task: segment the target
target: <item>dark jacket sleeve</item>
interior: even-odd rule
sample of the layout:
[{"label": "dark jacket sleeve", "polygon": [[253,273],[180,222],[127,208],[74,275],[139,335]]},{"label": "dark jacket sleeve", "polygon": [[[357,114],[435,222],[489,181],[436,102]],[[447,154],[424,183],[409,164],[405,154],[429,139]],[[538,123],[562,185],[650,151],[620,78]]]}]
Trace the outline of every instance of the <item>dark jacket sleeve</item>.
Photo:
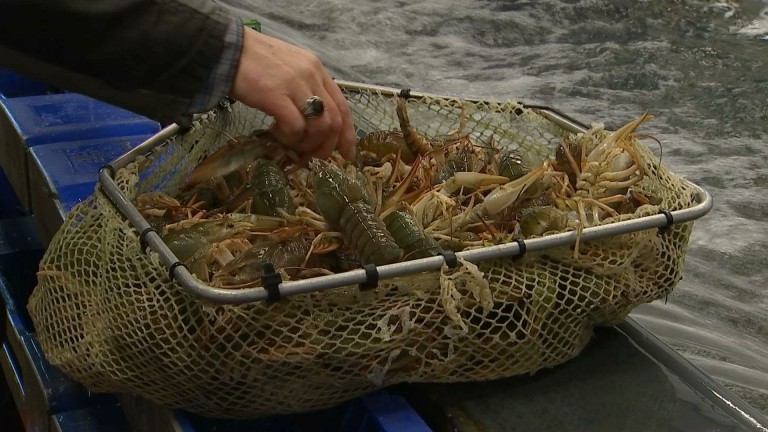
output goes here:
[{"label": "dark jacket sleeve", "polygon": [[223,8],[210,0],[0,0],[0,65],[71,91],[80,92],[126,108],[166,123],[174,121],[189,108],[196,94],[202,91],[221,57],[228,26],[234,18]]}]

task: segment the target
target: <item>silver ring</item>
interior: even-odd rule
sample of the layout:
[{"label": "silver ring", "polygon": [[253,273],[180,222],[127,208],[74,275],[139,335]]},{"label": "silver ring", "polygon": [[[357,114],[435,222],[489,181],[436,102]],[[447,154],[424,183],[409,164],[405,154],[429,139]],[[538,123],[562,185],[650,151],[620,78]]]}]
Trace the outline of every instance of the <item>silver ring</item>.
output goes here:
[{"label": "silver ring", "polygon": [[324,111],[324,103],[322,99],[318,96],[312,96],[306,100],[304,106],[300,109],[302,114],[306,118],[311,118],[320,116]]}]

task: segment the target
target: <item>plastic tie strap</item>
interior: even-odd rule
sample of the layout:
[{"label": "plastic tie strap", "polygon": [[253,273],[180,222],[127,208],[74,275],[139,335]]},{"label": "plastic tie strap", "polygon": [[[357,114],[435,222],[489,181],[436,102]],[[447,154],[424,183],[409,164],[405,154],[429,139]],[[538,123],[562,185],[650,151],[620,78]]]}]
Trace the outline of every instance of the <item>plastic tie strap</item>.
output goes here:
[{"label": "plastic tie strap", "polygon": [[169,266],[168,274],[170,279],[173,280],[174,278],[174,273],[175,269],[179,267],[183,267],[186,268],[186,266],[182,263],[183,262],[177,261],[175,262]]},{"label": "plastic tie strap", "polygon": [[146,237],[150,232],[156,232],[155,228],[149,227],[147,228],[146,228],[141,232],[139,236],[140,242],[140,247],[142,252],[146,252],[146,250],[149,246],[147,242]]},{"label": "plastic tie strap", "polygon": [[660,209],[658,214],[662,214],[665,216],[667,223],[666,225],[659,228],[659,233],[663,233],[667,232],[670,228],[670,226],[674,224],[674,218],[671,212],[666,209]]},{"label": "plastic tie strap", "polygon": [[518,254],[512,257],[513,260],[518,260],[522,258],[526,254],[527,250],[527,246],[524,240],[522,239],[515,239],[514,242],[516,242],[518,246],[519,250]]},{"label": "plastic tie strap", "polygon": [[267,301],[274,302],[279,301],[281,297],[279,286],[282,282],[282,278],[280,274],[276,272],[273,264],[268,262],[264,264],[262,268],[263,270],[262,283],[267,292]]},{"label": "plastic tie strap", "polygon": [[403,98],[407,98],[406,99],[411,97],[411,89],[401,89],[399,93],[399,97]]},{"label": "plastic tie strap", "polygon": [[182,114],[177,116],[175,122],[180,128],[180,133],[185,133],[192,129],[193,123],[193,115],[187,114]]},{"label": "plastic tie strap", "polygon": [[361,291],[365,291],[373,289],[378,286],[379,278],[379,274],[376,265],[372,264],[367,264],[363,266],[363,268],[366,274],[366,282],[358,284]]},{"label": "plastic tie strap", "polygon": [[458,259],[456,255],[453,251],[449,250],[439,250],[438,255],[442,256],[444,260],[446,265],[450,268],[456,268],[458,265]]},{"label": "plastic tie strap", "polygon": [[100,171],[106,171],[109,173],[110,177],[114,178],[116,173],[116,171],[114,167],[110,164],[104,164],[100,169]]}]

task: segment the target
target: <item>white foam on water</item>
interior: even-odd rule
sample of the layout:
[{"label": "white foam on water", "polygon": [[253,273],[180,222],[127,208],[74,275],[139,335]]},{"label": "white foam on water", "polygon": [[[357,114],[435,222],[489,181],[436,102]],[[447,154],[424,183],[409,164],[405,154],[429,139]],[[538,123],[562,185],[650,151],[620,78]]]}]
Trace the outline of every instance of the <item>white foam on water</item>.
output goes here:
[{"label": "white foam on water", "polygon": [[749,24],[735,31],[737,34],[745,36],[756,37],[763,39],[768,40],[768,6],[760,12],[758,17],[750,22]]}]

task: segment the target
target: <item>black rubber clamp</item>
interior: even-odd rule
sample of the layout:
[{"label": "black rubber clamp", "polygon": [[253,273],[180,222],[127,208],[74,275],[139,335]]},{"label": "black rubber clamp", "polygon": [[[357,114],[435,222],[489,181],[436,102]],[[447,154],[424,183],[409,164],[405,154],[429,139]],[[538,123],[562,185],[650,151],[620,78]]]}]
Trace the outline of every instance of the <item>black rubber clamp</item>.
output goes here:
[{"label": "black rubber clamp", "polygon": [[182,263],[183,262],[177,261],[175,262],[169,266],[168,274],[170,279],[173,280],[174,278],[174,273],[175,269],[179,267],[183,267],[186,268],[186,266]]},{"label": "black rubber clamp", "polygon": [[100,171],[104,171],[105,170],[109,172],[109,175],[113,178],[115,177],[116,171],[114,167],[110,164],[104,164],[100,169]]},{"label": "black rubber clamp", "polygon": [[399,97],[403,98],[407,98],[406,99],[411,97],[411,89],[401,89],[399,93]]},{"label": "black rubber clamp", "polygon": [[527,246],[524,240],[522,239],[515,239],[514,242],[518,243],[519,253],[512,258],[516,260],[523,258],[527,251]]},{"label": "black rubber clamp", "polygon": [[145,252],[148,246],[149,246],[146,240],[146,235],[150,233],[151,232],[156,232],[155,228],[149,227],[147,228],[146,228],[141,232],[139,237],[140,241],[140,247],[142,252]]},{"label": "black rubber clamp", "polygon": [[458,259],[456,255],[453,251],[449,250],[440,250],[437,254],[443,257],[446,265],[450,268],[456,268],[458,265]]},{"label": "black rubber clamp", "polygon": [[189,114],[183,114],[176,117],[175,122],[180,128],[180,133],[185,133],[192,129],[193,121],[193,116]]},{"label": "black rubber clamp", "polygon": [[373,289],[378,286],[379,278],[379,274],[376,265],[372,264],[367,264],[363,266],[363,268],[366,274],[366,282],[359,284],[359,288],[361,291],[365,291]]},{"label": "black rubber clamp", "polygon": [[268,296],[266,301],[274,302],[279,301],[281,297],[279,286],[282,282],[282,278],[280,274],[276,272],[273,264],[268,262],[264,264],[262,268],[263,272],[262,280],[262,284],[267,291]]},{"label": "black rubber clamp", "polygon": [[670,226],[674,224],[674,218],[670,211],[666,209],[660,209],[658,214],[662,214],[665,216],[667,223],[666,225],[659,228],[659,233],[663,233],[667,232],[670,228]]}]

